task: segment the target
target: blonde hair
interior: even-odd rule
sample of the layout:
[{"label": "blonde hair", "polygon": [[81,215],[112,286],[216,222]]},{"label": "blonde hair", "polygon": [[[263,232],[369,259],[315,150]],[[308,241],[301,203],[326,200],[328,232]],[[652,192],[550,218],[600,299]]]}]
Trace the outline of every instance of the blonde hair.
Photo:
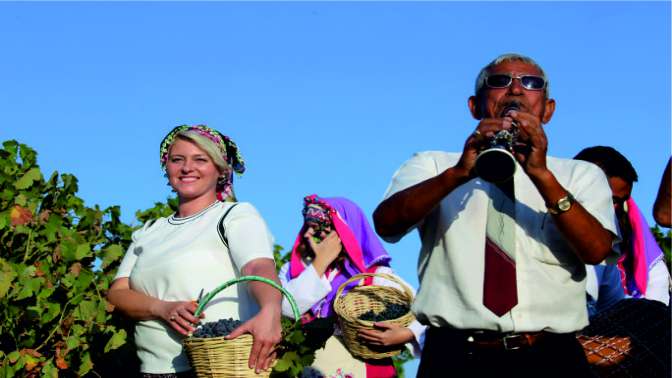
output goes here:
[{"label": "blonde hair", "polygon": [[[211,140],[195,131],[191,130],[178,132],[175,136],[175,140],[179,139],[189,141],[193,143],[207,154],[218,169],[221,174],[230,174],[231,168],[224,158],[225,152],[221,151],[217,144],[216,144]],[[172,150],[172,145],[170,147]]]}]

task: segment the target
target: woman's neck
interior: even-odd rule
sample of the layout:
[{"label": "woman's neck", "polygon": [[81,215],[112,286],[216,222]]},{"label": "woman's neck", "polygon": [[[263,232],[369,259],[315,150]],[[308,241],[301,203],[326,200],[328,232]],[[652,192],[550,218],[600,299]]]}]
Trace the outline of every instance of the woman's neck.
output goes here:
[{"label": "woman's neck", "polygon": [[188,199],[180,199],[180,202],[176,216],[180,218],[188,217],[192,215],[196,214],[206,208],[213,204],[217,200],[216,195],[213,194],[212,196],[205,196],[196,198]]}]

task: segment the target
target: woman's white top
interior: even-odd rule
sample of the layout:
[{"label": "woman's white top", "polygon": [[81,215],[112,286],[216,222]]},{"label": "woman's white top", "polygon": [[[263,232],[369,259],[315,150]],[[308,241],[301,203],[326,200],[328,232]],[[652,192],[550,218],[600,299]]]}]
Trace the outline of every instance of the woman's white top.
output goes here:
[{"label": "woman's white top", "polygon": [[[255,208],[249,203],[218,202],[189,217],[179,218],[173,216],[161,218],[133,233],[132,242],[122,262],[115,278],[128,277],[132,290],[166,301],[183,301],[196,300],[202,288],[207,293],[227,281],[241,276],[241,269],[250,261],[260,258],[273,259],[273,238],[265,222]],[[182,345],[183,337],[161,320],[145,320],[136,322],[135,339],[142,373],[168,373],[189,370],[190,366]],[[204,322],[216,321],[223,318],[232,318],[244,321],[254,316],[259,311],[256,302],[248,292],[246,283],[241,283],[224,289],[206,306]]]}]

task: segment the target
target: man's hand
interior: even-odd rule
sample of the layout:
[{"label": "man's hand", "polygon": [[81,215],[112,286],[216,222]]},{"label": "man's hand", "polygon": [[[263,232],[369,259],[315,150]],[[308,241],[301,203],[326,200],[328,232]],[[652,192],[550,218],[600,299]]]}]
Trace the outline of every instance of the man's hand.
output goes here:
[{"label": "man's hand", "polygon": [[359,330],[359,337],[369,344],[377,346],[391,346],[404,344],[413,340],[414,336],[413,332],[409,329],[393,323],[383,322],[376,322],[373,326],[382,330]]},{"label": "man's hand", "polygon": [[512,119],[508,117],[503,118],[488,118],[481,120],[474,131],[467,139],[464,146],[462,155],[455,167],[461,174],[471,178],[475,176],[474,168],[476,159],[478,155],[488,142],[498,131],[511,129],[512,123]]},{"label": "man's hand", "polygon": [[529,177],[539,177],[547,173],[546,158],[548,146],[548,141],[539,118],[529,113],[514,110],[509,112],[505,118],[514,121],[518,126],[518,143],[526,144],[528,148],[524,152],[519,150],[515,152],[515,156]]},{"label": "man's hand", "polygon": [[282,339],[280,321],[280,313],[273,308],[268,307],[262,309],[258,314],[231,332],[225,339],[229,340],[234,339],[245,333],[251,334],[253,338],[253,343],[248,362],[248,366],[256,371],[257,374],[271,367],[276,356],[275,347]]}]

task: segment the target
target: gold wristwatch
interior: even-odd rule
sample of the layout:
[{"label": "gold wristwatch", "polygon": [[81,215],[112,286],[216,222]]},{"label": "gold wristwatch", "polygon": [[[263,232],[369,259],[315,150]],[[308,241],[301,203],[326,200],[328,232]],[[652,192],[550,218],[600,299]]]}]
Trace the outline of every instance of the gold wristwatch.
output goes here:
[{"label": "gold wristwatch", "polygon": [[568,192],[567,195],[561,198],[552,206],[547,207],[549,213],[555,215],[567,212],[576,201],[572,194]]}]

